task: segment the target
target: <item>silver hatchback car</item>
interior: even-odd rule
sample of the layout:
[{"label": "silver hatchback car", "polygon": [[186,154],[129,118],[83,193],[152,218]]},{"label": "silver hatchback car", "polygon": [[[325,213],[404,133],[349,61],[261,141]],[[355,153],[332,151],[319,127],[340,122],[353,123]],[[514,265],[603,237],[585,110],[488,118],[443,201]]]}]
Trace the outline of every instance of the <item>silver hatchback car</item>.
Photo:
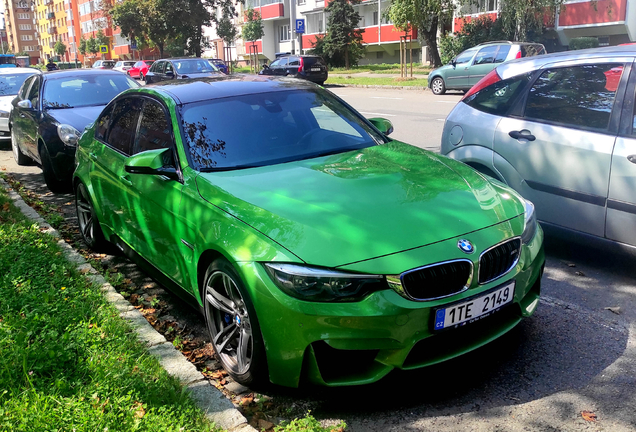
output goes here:
[{"label": "silver hatchback car", "polygon": [[535,204],[538,219],[547,224],[636,247],[636,80],[636,45],[557,53],[517,60],[500,65],[473,87],[447,117],[442,135],[441,152],[509,185]]}]

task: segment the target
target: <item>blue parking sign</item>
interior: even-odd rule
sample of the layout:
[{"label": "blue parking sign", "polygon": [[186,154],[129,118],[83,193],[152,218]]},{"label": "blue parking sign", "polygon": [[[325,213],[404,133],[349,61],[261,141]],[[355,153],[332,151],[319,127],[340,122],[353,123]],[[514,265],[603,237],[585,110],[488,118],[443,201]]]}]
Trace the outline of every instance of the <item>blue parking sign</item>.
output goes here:
[{"label": "blue parking sign", "polygon": [[296,19],[295,22],[295,32],[299,34],[304,34],[305,32],[305,19]]}]

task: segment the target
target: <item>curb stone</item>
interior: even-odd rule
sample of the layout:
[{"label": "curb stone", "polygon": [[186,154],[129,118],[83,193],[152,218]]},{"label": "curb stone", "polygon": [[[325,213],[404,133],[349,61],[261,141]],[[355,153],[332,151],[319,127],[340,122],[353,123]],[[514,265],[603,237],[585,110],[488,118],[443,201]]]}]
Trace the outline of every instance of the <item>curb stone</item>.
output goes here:
[{"label": "curb stone", "polygon": [[25,203],[19,194],[14,191],[9,184],[0,177],[0,184],[7,192],[10,198],[25,216],[37,224],[42,232],[49,234],[58,239],[57,243],[61,248],[66,259],[75,265],[77,270],[81,273],[90,281],[99,287],[106,299],[117,309],[121,316],[137,334],[139,340],[146,345],[149,353],[158,359],[162,367],[172,376],[178,379],[209,421],[213,422],[218,426],[231,432],[256,432],[256,429],[248,424],[247,420],[224,394],[208,382],[192,363],[188,362],[180,352],[148,323],[144,316],[127,301],[76,251],[62,239],[58,231],[52,227],[32,208]]},{"label": "curb stone", "polygon": [[324,87],[329,88],[347,87],[360,88],[365,88],[388,89],[409,90],[430,91],[428,87],[420,86],[401,86],[379,85],[371,85],[349,84],[333,84],[325,83]]}]

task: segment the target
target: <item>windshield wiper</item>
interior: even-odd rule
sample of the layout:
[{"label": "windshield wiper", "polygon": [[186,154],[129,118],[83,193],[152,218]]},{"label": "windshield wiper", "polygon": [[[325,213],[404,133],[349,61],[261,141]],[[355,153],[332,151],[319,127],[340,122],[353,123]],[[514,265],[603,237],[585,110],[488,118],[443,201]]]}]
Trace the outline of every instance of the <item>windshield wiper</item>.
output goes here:
[{"label": "windshield wiper", "polygon": [[240,165],[229,167],[216,167],[200,168],[199,170],[202,172],[216,172],[229,171],[243,169],[253,168],[265,166],[262,164],[247,164],[245,165]]}]

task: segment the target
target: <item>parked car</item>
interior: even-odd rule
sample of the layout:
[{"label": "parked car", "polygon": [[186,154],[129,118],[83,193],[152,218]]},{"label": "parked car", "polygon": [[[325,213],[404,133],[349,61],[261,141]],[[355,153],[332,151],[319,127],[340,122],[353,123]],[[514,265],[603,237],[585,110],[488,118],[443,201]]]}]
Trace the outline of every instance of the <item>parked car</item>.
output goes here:
[{"label": "parked car", "polygon": [[636,148],[636,116],[634,110],[636,79],[633,62],[636,58],[636,46],[619,46],[551,54],[505,63],[499,66],[468,92],[447,117],[443,131],[441,147],[442,153],[472,166],[482,172],[504,182],[535,203],[539,219],[562,233],[571,232],[636,246]]},{"label": "parked car", "polygon": [[260,75],[287,76],[305,79],[316,83],[320,85],[324,84],[328,77],[328,70],[326,62],[320,56],[304,55],[283,55],[275,60],[269,65],[263,65],[263,69],[259,73]]},{"label": "parked car", "polygon": [[94,121],[107,103],[123,90],[139,86],[136,82],[121,73],[113,71],[78,69],[72,69],[33,75],[25,80],[18,95],[12,102],[13,108],[10,115],[9,122],[14,156],[18,165],[25,165],[33,160],[41,166],[46,184],[52,192],[61,192],[69,189],[72,173],[74,169],[74,157],[78,138],[86,125]]},{"label": "parked car", "polygon": [[543,44],[501,41],[484,43],[464,51],[455,57],[449,64],[433,70],[428,77],[428,84],[433,93],[437,95],[443,94],[448,90],[468,90],[481,79],[498,65],[509,60],[546,54]]},{"label": "parked car", "polygon": [[219,361],[238,383],[248,384],[264,380],[295,388],[303,375],[315,383],[334,386],[373,383],[395,368],[419,368],[461,355],[499,337],[533,312],[538,304],[544,257],[541,228],[536,224],[532,205],[511,189],[451,159],[387,138],[393,127],[386,119],[367,119],[326,90],[307,82],[246,75],[170,82],[126,91],[114,99],[79,140],[74,181],[80,231],[92,249],[112,241],[203,312]]},{"label": "parked car", "polygon": [[216,66],[219,70],[225,74],[228,74],[228,67],[224,60],[218,59],[209,59],[210,63],[211,63]]},{"label": "parked car", "polygon": [[134,66],[136,62],[134,61],[119,61],[114,65],[113,70],[115,70],[121,72],[126,72]]},{"label": "parked car", "polygon": [[127,71],[127,74],[132,78],[139,79],[143,81],[147,72],[151,66],[154,62],[154,60],[140,60],[135,63],[132,68]]},{"label": "parked car", "polygon": [[145,83],[150,84],[166,80],[179,79],[185,79],[201,77],[223,76],[219,69],[207,59],[197,58],[178,58],[158,60],[152,65],[145,77]]},{"label": "parked car", "polygon": [[[12,108],[11,102],[17,95],[24,81],[29,77],[35,74],[40,74],[39,70],[32,68],[12,67],[10,68],[0,68],[0,143],[5,143],[10,141],[9,118]],[[17,149],[13,148],[14,155]]]},{"label": "parked car", "polygon": [[99,60],[95,62],[94,62],[92,66],[93,69],[113,69],[115,65],[115,61],[111,60]]}]

